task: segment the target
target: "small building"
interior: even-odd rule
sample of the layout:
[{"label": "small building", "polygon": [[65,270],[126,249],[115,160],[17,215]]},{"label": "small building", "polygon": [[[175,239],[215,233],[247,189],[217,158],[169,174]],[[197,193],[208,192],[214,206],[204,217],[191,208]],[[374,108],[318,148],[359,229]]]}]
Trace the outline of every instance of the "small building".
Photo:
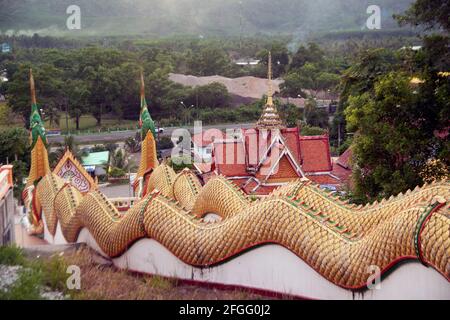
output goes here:
[{"label": "small building", "polygon": [[7,43],[3,43],[0,45],[1,49],[2,54],[3,53],[7,53],[11,52],[11,46]]},{"label": "small building", "polygon": [[254,59],[240,59],[235,61],[235,64],[239,66],[257,66],[260,62],[260,60]]},{"label": "small building", "polygon": [[[215,139],[215,135],[210,135],[203,133],[194,134],[192,138],[192,152],[197,162],[203,163],[207,163],[211,162],[212,158],[213,143]],[[221,131],[220,134],[221,136]]]},{"label": "small building", "polygon": [[108,169],[110,157],[110,151],[103,151],[101,152],[92,152],[87,156],[82,158],[82,164],[84,168],[88,173],[97,177],[106,175]]},{"label": "small building", "polygon": [[0,246],[3,246],[11,244],[15,242],[14,231],[14,214],[16,209],[14,200],[13,191],[13,165],[5,165],[0,168]]}]

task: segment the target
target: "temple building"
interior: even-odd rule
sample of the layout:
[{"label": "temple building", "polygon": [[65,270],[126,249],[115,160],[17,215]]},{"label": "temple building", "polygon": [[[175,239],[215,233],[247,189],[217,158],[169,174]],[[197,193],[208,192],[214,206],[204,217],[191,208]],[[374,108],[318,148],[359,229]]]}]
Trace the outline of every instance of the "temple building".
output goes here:
[{"label": "temple building", "polygon": [[205,182],[214,176],[222,175],[231,180],[248,194],[266,195],[272,192],[276,188],[296,179],[308,179],[326,188],[334,190],[341,188],[346,181],[351,171],[336,168],[332,162],[328,135],[312,136],[302,136],[298,127],[288,129],[284,124],[273,101],[271,55],[269,54],[268,74],[269,90],[266,104],[259,120],[253,129],[240,129],[231,136],[225,136],[217,130],[209,130],[193,136],[194,150],[211,150],[210,161],[198,161],[194,166]]},{"label": "temple building", "polygon": [[[203,175],[205,186],[189,168],[177,173],[166,161],[159,165],[156,155],[155,128],[145,101],[143,77],[141,83],[141,132],[143,140],[140,165],[135,185],[136,197],[109,198],[68,150],[52,171],[48,161],[48,142],[36,102],[33,77],[30,72],[32,102],[31,127],[31,167],[23,197],[31,225],[30,234],[40,234],[49,245],[84,244],[119,269],[213,286],[242,288],[312,299],[449,299],[450,221],[449,217],[450,185],[448,180],[425,185],[395,196],[363,206],[344,201],[316,184],[339,183],[342,179],[336,175],[329,155],[328,136],[302,137],[297,128],[286,128],[279,116],[270,91],[262,116],[254,128],[239,131],[224,138],[219,130],[208,131],[198,142],[212,140],[211,162],[198,164],[209,168]],[[0,235],[3,242],[9,242],[15,237],[11,230],[14,213],[12,167],[0,167],[0,227]],[[377,266],[384,284],[374,291],[367,279],[373,266]],[[335,167],[348,170],[351,159],[351,150],[339,158]],[[284,183],[268,197],[262,197],[257,201],[240,189],[259,196]]]}]

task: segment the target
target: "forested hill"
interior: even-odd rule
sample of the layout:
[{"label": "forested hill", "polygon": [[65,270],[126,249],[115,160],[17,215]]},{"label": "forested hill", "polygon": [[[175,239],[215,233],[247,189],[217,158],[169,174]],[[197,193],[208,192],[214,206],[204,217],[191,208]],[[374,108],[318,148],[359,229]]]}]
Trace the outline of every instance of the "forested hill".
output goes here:
[{"label": "forested hill", "polygon": [[[243,36],[261,33],[282,34],[292,34],[301,38],[311,33],[341,30],[363,30],[368,16],[365,9],[374,2],[370,0],[218,0],[46,0],[0,0],[0,31],[4,33],[9,30],[30,34],[37,33],[49,35],[115,35],[146,34],[156,36],[162,36],[174,34],[221,35],[238,35],[242,31]],[[375,2],[382,8],[382,29],[396,28],[397,24],[392,18],[392,13],[402,13],[414,0],[379,0]],[[67,7],[74,4],[80,6],[82,15],[82,30],[68,32],[66,27]]]}]

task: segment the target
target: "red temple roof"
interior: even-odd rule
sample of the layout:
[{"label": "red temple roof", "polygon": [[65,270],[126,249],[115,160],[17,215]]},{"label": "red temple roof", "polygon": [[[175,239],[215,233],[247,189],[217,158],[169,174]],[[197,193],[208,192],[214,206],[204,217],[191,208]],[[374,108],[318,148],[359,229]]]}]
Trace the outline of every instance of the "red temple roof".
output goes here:
[{"label": "red temple roof", "polygon": [[338,159],[336,162],[337,164],[346,169],[350,169],[350,160],[352,156],[352,152],[350,148],[348,148]]},{"label": "red temple roof", "polygon": [[218,173],[227,176],[234,176],[238,177],[245,176],[249,176],[246,169],[247,169],[245,158],[245,152],[244,145],[242,141],[232,141],[222,140],[224,141],[215,142],[213,145],[213,159],[215,167]]},{"label": "red temple roof", "polygon": [[305,172],[330,172],[332,169],[331,157],[330,153],[329,140],[328,136],[300,136],[300,147],[302,163],[302,167]]},{"label": "red temple roof", "polygon": [[[221,174],[227,177],[247,193],[258,194],[268,194],[277,187],[295,179],[306,177],[320,184],[340,185],[340,178],[332,174],[333,167],[330,152],[329,139],[327,135],[306,137],[301,136],[298,128],[285,128],[273,101],[272,92],[269,88],[267,101],[260,119],[254,128],[246,130],[241,129],[239,137],[225,137],[221,139],[216,138],[222,136],[219,131],[214,139],[209,139],[206,133],[197,134],[193,137],[195,146],[208,145],[212,142],[212,162],[209,168],[204,165],[196,165],[197,170],[203,175],[205,181],[213,176]],[[271,64],[269,60],[268,80],[270,85],[271,79]]]}]

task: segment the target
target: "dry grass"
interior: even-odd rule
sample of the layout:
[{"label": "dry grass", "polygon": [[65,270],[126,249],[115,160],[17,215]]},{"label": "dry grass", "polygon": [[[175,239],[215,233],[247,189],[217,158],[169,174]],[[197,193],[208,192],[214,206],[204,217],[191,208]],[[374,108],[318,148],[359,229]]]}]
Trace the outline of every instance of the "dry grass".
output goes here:
[{"label": "dry grass", "polygon": [[80,267],[81,271],[81,290],[69,292],[73,299],[92,300],[92,299],[103,300],[181,300],[227,300],[236,299],[240,300],[257,299],[268,299],[266,297],[243,291],[236,290],[232,291],[212,289],[201,287],[182,285],[175,280],[154,276],[138,275],[120,270],[110,265],[104,265],[98,264],[98,258],[94,252],[87,248],[83,248],[66,254],[62,257],[67,265],[76,265]]}]

